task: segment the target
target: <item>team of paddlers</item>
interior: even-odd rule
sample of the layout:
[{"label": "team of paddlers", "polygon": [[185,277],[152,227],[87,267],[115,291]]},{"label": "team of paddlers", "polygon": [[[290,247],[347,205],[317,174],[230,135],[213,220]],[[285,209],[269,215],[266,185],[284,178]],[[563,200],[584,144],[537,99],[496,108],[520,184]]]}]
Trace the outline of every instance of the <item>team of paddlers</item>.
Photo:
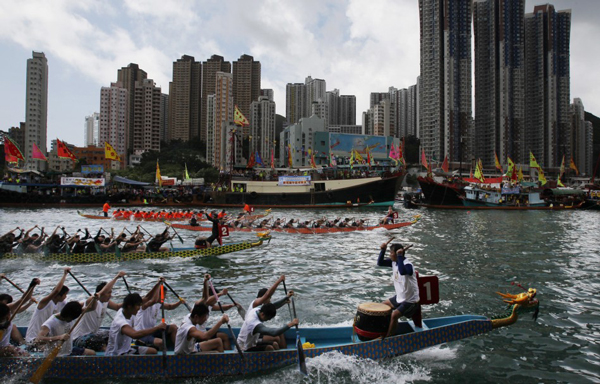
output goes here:
[{"label": "team of paddlers", "polygon": [[[283,333],[298,323],[297,318],[280,328],[269,328],[262,323],[275,317],[278,308],[289,302],[294,291],[286,292],[286,296],[271,304],[271,299],[277,288],[286,279],[283,275],[269,288],[262,288],[246,310],[238,303],[217,305],[220,297],[226,295],[230,296],[227,288],[217,292],[213,286],[210,274],[204,276],[201,298],[191,307],[160,277],[145,296],[130,291],[125,272],[119,272],[111,281],[98,283],[94,295],[90,296],[83,302],[66,300],[70,289],[64,284],[69,275],[87,292],[86,288],[71,272],[71,268],[65,268],[63,275],[51,292],[38,301],[32,295],[40,280],[35,277],[25,292],[1,273],[0,280],[5,280],[24,293],[16,302],[8,293],[0,293],[0,356],[26,356],[33,352],[47,353],[54,348],[60,348],[59,356],[94,355],[101,351],[107,356],[142,354],[154,354],[172,344],[175,354],[189,354],[201,352],[223,352],[231,349],[230,336],[218,330],[229,321],[229,317],[223,312],[235,307],[244,321],[236,341],[236,347],[245,352],[275,350],[288,347]],[[173,310],[183,303],[189,311],[180,325],[166,324],[164,310]],[[36,304],[24,337],[13,323],[15,315]],[[113,287],[121,278],[129,292],[120,303],[111,300]],[[108,330],[99,328],[109,308],[116,313]],[[222,315],[212,326],[208,326],[210,311],[221,309]],[[172,303],[165,303],[164,298],[167,287],[178,300]]]}]

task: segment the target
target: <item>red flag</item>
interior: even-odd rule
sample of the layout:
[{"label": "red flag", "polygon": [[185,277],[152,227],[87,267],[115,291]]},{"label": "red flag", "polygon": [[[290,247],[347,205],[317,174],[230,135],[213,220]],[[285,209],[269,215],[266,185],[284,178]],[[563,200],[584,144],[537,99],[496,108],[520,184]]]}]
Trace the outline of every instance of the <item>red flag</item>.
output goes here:
[{"label": "red flag", "polygon": [[7,136],[4,136],[4,146],[5,154],[7,154],[18,159],[23,160],[24,160],[24,158],[20,150],[16,144]]},{"label": "red flag", "polygon": [[57,156],[61,158],[69,158],[75,161],[77,160],[75,156],[73,154],[68,148],[65,143],[60,141],[59,139],[56,140],[57,144]]},{"label": "red flag", "polygon": [[32,158],[41,160],[48,161],[46,157],[41,151],[35,143],[32,143]]},{"label": "red flag", "polygon": [[449,162],[447,156],[448,155],[446,155],[443,162],[442,167],[441,167],[444,172],[449,172]]},{"label": "red flag", "polygon": [[16,163],[18,162],[18,158],[9,154],[6,151],[5,153],[5,162],[8,163]]},{"label": "red flag", "polygon": [[424,149],[422,149],[421,162],[424,167],[428,169],[429,168],[426,158],[425,154]]}]

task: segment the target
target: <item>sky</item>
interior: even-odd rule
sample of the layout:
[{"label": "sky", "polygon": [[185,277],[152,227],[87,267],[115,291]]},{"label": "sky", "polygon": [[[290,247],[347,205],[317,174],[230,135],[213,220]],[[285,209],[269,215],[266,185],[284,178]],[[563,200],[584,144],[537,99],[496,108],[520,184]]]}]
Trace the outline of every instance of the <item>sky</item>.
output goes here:
[{"label": "sky", "polygon": [[[25,120],[26,60],[32,56],[32,51],[44,52],[48,60],[49,70],[48,143],[57,137],[75,145],[84,145],[84,117],[99,111],[100,88],[116,81],[118,68],[137,62],[166,94],[172,75],[172,63],[186,53],[203,62],[216,53],[232,63],[245,53],[262,63],[262,88],[273,88],[278,114],[285,115],[285,88],[287,83],[303,82],[307,76],[326,80],[327,90],[339,89],[341,95],[355,95],[357,100],[357,124],[361,122],[361,113],[369,108],[370,92],[386,92],[390,86],[402,89],[415,84],[420,71],[419,24],[418,0],[264,0],[260,1],[244,0],[211,1],[201,0],[1,0],[0,5],[0,80],[3,90],[0,94],[0,129],[5,131]],[[600,25],[597,21],[600,4],[599,0],[557,0],[550,3],[558,10],[572,9],[571,48],[571,99],[580,97],[587,111],[600,116],[600,99],[598,95],[600,52]],[[527,0],[525,13],[532,12],[534,6],[546,2]]]}]

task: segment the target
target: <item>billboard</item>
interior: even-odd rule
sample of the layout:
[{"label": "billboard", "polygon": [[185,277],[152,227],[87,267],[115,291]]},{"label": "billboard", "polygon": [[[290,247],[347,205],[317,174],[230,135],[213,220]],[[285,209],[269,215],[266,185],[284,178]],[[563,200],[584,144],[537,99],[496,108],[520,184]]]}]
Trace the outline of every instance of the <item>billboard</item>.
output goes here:
[{"label": "billboard", "polygon": [[98,173],[103,173],[104,171],[104,167],[101,165],[82,165],[81,167],[81,171],[83,174]]},{"label": "billboard", "polygon": [[105,187],[105,178],[91,178],[69,177],[61,177],[61,185],[66,186],[78,186],[101,187]]},{"label": "billboard", "polygon": [[353,149],[358,151],[362,155],[366,155],[366,150],[368,147],[372,156],[383,157],[387,157],[388,152],[386,142],[386,136],[357,135],[336,133],[330,133],[330,149],[334,156],[349,156],[349,154]]}]

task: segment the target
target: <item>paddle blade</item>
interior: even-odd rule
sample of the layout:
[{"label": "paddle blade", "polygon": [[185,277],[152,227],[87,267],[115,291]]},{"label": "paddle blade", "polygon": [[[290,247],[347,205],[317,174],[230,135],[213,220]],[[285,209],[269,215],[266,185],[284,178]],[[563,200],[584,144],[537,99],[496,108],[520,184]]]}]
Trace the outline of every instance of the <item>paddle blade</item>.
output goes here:
[{"label": "paddle blade", "polygon": [[306,364],[305,357],[301,341],[298,334],[296,345],[297,343],[298,357],[298,367],[300,372],[305,375],[308,375],[307,367]]},{"label": "paddle blade", "polygon": [[62,348],[63,344],[61,341],[49,354],[45,359],[40,366],[32,376],[29,381],[32,383],[37,384],[42,380],[47,371],[51,366],[54,360]]},{"label": "paddle blade", "polygon": [[238,312],[238,313],[243,320],[245,320],[246,316],[246,311],[243,307],[239,307],[237,308]]}]

